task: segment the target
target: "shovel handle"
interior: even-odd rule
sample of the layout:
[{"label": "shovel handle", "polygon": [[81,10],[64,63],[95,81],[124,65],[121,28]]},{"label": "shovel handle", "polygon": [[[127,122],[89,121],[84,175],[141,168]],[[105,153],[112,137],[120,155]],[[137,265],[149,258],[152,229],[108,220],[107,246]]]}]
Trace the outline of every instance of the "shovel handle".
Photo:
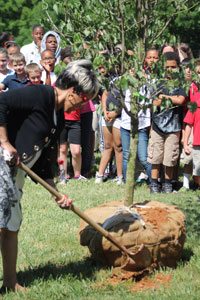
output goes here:
[{"label": "shovel handle", "polygon": [[[120,245],[118,241],[111,235],[110,235],[108,231],[107,231],[98,224],[95,222],[88,216],[84,213],[78,208],[72,204],[71,205],[71,210],[81,218],[87,223],[97,230],[100,233],[107,239],[111,242],[123,252],[127,255],[129,256],[132,254],[122,245]],[[57,191],[56,189],[51,186],[34,172],[23,163],[21,161],[19,165],[21,169],[22,169],[31,177],[35,180],[51,193],[59,199],[63,198],[62,197],[62,194]]]}]

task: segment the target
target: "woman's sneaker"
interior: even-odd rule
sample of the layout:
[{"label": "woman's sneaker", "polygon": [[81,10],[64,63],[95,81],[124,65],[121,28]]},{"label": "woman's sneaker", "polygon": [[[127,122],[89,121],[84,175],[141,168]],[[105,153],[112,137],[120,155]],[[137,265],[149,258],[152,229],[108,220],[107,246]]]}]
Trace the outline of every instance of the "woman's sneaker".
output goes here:
[{"label": "woman's sneaker", "polygon": [[97,173],[96,171],[95,182],[97,184],[103,183],[103,178],[104,176],[103,175],[99,175],[98,171]]},{"label": "woman's sneaker", "polygon": [[124,183],[123,180],[123,175],[122,175],[115,177],[113,180],[113,182],[117,182],[115,183],[119,185]]},{"label": "woman's sneaker", "polygon": [[77,175],[79,176],[74,176],[74,179],[81,181],[87,181],[89,180],[85,177],[81,175]]}]

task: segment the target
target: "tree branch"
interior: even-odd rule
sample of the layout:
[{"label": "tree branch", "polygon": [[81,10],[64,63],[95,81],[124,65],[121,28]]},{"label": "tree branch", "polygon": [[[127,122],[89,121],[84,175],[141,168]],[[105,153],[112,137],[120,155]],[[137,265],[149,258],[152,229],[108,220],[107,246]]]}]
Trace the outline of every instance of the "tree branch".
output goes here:
[{"label": "tree branch", "polygon": [[[45,9],[45,13],[46,13],[48,19],[54,28],[57,33],[59,33],[59,35],[65,37],[63,38],[67,38],[67,36],[60,31],[53,21],[47,9]],[[42,1],[45,5],[45,1],[43,0]]]},{"label": "tree branch", "polygon": [[[180,6],[180,5],[176,7],[173,13],[170,17],[165,23],[163,27],[159,33],[153,38],[152,39],[150,42],[151,45],[155,40],[159,38],[165,30],[176,14],[178,14],[182,11],[179,10]],[[188,11],[194,7],[198,5],[199,4],[196,4],[194,5],[187,9],[187,12]],[[189,2],[189,0],[185,0],[184,4],[187,4],[185,3]],[[181,10],[185,12],[186,10],[184,9],[185,10]]]}]

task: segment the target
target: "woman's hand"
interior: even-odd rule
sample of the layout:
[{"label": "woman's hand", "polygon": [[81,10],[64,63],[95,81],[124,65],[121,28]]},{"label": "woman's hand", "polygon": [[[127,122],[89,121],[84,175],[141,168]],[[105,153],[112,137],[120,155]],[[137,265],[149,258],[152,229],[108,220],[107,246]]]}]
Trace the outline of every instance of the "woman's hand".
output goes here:
[{"label": "woman's hand", "polygon": [[11,160],[7,160],[5,159],[9,165],[17,165],[18,167],[19,163],[19,156],[16,149],[11,145],[9,141],[4,141],[6,142],[1,142],[1,147],[3,150],[3,151],[5,154],[4,156],[6,157],[6,153],[7,151],[8,155],[12,156],[12,159]]},{"label": "woman's hand", "polygon": [[72,198],[71,200],[67,195],[62,195],[62,199],[58,200],[57,203],[58,204],[60,208],[68,210],[71,209],[72,202]]}]

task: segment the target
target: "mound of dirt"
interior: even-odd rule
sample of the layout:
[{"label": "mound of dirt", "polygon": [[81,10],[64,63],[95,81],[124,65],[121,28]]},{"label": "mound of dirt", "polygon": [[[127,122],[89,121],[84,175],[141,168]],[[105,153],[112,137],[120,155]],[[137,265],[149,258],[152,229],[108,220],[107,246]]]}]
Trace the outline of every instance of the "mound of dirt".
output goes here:
[{"label": "mound of dirt", "polygon": [[[131,271],[140,271],[152,266],[152,268],[160,266],[176,267],[177,261],[179,260],[185,239],[185,218],[183,213],[179,210],[177,206],[170,206],[159,202],[151,201],[152,202],[137,203],[133,206],[128,208],[123,206],[123,202],[113,202],[89,209],[85,213],[118,240],[120,244],[124,246],[133,254],[135,264],[131,266]],[[81,221],[79,235],[81,245],[87,246],[92,254],[93,258],[109,266],[119,267],[123,265],[124,261],[124,257],[119,249],[94,229],[82,220]]]}]

